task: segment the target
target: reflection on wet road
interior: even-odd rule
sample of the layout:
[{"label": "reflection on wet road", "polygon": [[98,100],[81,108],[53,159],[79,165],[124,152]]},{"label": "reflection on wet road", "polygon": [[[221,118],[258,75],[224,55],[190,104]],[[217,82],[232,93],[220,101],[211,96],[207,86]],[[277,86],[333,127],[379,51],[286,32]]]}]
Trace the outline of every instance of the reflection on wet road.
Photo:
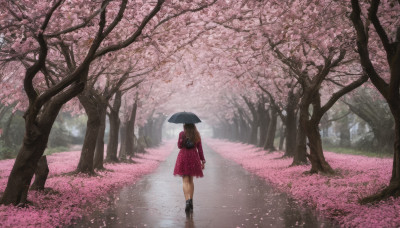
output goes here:
[{"label": "reflection on wet road", "polygon": [[112,196],[114,200],[106,211],[94,213],[90,218],[78,223],[75,227],[194,227],[202,228],[209,227],[335,227],[331,223],[315,215],[312,210],[301,207],[294,201],[282,193],[276,191],[262,179],[248,172],[238,165],[223,158],[218,154],[205,145],[205,155],[207,162],[204,172],[205,177],[194,180],[195,185],[194,200],[194,213],[187,217],[184,211],[185,201],[183,194],[181,178],[172,175],[178,151],[177,150],[152,174],[145,176],[134,185],[124,188],[119,194]]}]

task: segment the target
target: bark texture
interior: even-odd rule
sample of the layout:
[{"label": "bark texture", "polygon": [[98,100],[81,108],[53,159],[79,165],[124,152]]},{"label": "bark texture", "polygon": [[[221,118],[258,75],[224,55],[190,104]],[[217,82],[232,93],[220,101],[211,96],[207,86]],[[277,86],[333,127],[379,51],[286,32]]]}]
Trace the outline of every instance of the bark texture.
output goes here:
[{"label": "bark texture", "polygon": [[299,95],[296,96],[293,92],[294,91],[290,91],[288,95],[288,100],[286,108],[286,112],[287,114],[285,119],[284,120],[286,128],[285,134],[286,136],[285,152],[284,156],[294,157],[296,149],[297,133],[297,122],[296,111],[299,99]]},{"label": "bark texture", "polygon": [[275,146],[274,145],[274,141],[276,132],[277,124],[277,120],[278,116],[277,109],[273,104],[270,109],[271,119],[268,129],[267,136],[264,147],[264,150],[269,150],[267,151],[272,152],[276,150]]},{"label": "bark texture", "polygon": [[88,116],[86,132],[80,158],[76,172],[94,174],[94,156],[101,120],[101,109],[96,99],[89,94],[82,94],[78,96],[79,100],[84,108],[87,115]]},{"label": "bark texture", "polygon": [[100,121],[98,129],[98,134],[97,134],[95,150],[94,159],[94,168],[100,170],[104,169],[103,162],[104,164],[104,140],[106,125],[106,112],[107,106],[104,104],[100,104],[98,108],[99,108],[99,115]]},{"label": "bark texture", "polygon": [[44,190],[45,188],[45,184],[48,176],[49,170],[46,156],[42,156],[39,161],[35,172],[35,179],[30,189],[35,190]]},{"label": "bark texture", "polygon": [[293,161],[292,165],[297,165],[306,164],[307,162],[307,145],[306,147],[307,139],[306,132],[308,116],[309,115],[308,110],[308,105],[303,102],[300,102],[299,115],[299,124],[297,129],[296,138],[296,149],[293,157]]},{"label": "bark texture", "polygon": [[109,141],[107,147],[107,156],[106,158],[107,162],[119,162],[117,155],[118,150],[119,134],[120,123],[119,112],[120,111],[122,94],[119,90],[115,95],[114,102],[109,114],[110,128]]}]

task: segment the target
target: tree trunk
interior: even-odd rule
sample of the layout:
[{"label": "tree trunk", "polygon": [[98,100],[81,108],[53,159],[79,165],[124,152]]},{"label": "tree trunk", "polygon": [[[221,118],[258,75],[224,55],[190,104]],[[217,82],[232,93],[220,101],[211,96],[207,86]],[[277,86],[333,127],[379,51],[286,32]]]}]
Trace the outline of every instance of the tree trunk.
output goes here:
[{"label": "tree trunk", "polygon": [[[395,187],[397,192],[397,196],[399,196],[400,192],[400,112],[399,108],[400,109],[399,105],[395,105],[397,106],[391,109],[393,110],[397,110],[394,112],[396,115],[394,119],[395,119],[395,133],[394,154],[392,176],[390,182],[389,187],[391,186]],[[400,99],[399,97],[396,103],[400,103]]]},{"label": "tree trunk", "polygon": [[224,135],[224,139],[225,138],[229,140],[232,140],[233,136],[233,132],[232,129],[233,131],[231,124],[227,121],[225,121],[222,126],[223,126]]},{"label": "tree trunk", "polygon": [[389,127],[385,129],[381,128],[379,130],[377,129],[373,129],[374,135],[377,142],[376,151],[379,152],[386,152],[391,151],[392,146],[394,143],[394,135],[392,131],[390,129],[393,127]]},{"label": "tree trunk", "polygon": [[145,138],[146,137],[145,132],[145,128],[142,126],[140,126],[138,130],[138,136],[137,143],[137,147],[135,148],[135,152],[142,153],[144,153],[147,146]]},{"label": "tree trunk", "polygon": [[137,111],[137,100],[135,100],[135,102],[133,105],[130,116],[129,120],[126,127],[126,134],[125,132],[126,138],[126,154],[132,157],[135,153],[134,140],[134,130],[136,117]]},{"label": "tree trunk", "polygon": [[109,141],[107,147],[107,158],[106,158],[108,162],[119,162],[117,155],[119,138],[119,134],[120,122],[119,113],[121,105],[121,101],[122,95],[121,91],[118,91],[115,96],[114,101],[113,107],[110,110],[109,121],[110,119],[110,130]]},{"label": "tree trunk", "polygon": [[88,117],[87,123],[87,127],[84,142],[83,144],[80,158],[76,172],[80,172],[85,173],[94,174],[94,155],[96,143],[98,137],[99,127],[101,122],[100,111],[98,106],[98,102],[90,95],[84,94],[78,96],[79,100],[83,106]]},{"label": "tree trunk", "polygon": [[257,145],[257,140],[258,126],[258,122],[254,121],[251,124],[251,132],[248,139],[248,143],[253,145]]},{"label": "tree trunk", "polygon": [[120,120],[118,114],[111,114],[111,112],[109,117],[110,123],[110,128],[109,141],[107,147],[107,154],[106,158],[107,162],[119,162],[117,155],[118,148],[119,132]]},{"label": "tree trunk", "polygon": [[153,145],[153,136],[151,135],[152,131],[153,124],[154,122],[153,115],[150,115],[150,117],[147,121],[143,128],[143,137],[142,139],[144,140],[145,148],[154,146]]},{"label": "tree trunk", "polygon": [[342,118],[339,122],[340,132],[340,146],[343,147],[350,147],[351,145],[350,132],[349,123],[349,119],[347,114],[346,116]]},{"label": "tree trunk", "polygon": [[122,122],[120,129],[121,142],[119,143],[121,144],[119,153],[118,157],[120,161],[126,161],[127,159],[126,142],[126,128],[127,122]]},{"label": "tree trunk", "polygon": [[286,138],[286,148],[284,156],[293,157],[294,157],[296,151],[297,127],[297,120],[295,112],[295,107],[290,106],[288,105],[286,110],[287,114],[285,121],[286,128],[285,132]]},{"label": "tree trunk", "polygon": [[283,151],[283,147],[286,133],[285,135],[285,132],[286,130],[283,123],[281,124],[280,135],[279,150],[279,151]]},{"label": "tree trunk", "polygon": [[[297,130],[296,139],[296,148],[292,165],[297,165],[306,164],[307,162],[307,156],[306,158],[307,152],[306,142],[307,137],[306,133],[307,125],[307,121],[309,117],[309,114],[308,109],[309,105],[308,104],[304,104],[303,100],[300,105],[300,111],[299,109],[300,114],[299,121],[299,125]],[[286,140],[289,141],[289,139]]]},{"label": "tree trunk", "polygon": [[240,141],[244,143],[246,143],[247,137],[249,134],[249,127],[248,125],[242,116],[241,114],[240,119]]},{"label": "tree trunk", "polygon": [[233,128],[234,126],[233,133],[233,141],[238,141],[240,136],[239,122],[237,117],[236,114],[233,120]]},{"label": "tree trunk", "polygon": [[100,117],[100,123],[97,136],[96,143],[94,158],[94,168],[96,169],[103,170],[104,168],[103,164],[104,160],[104,138],[106,126],[106,115],[107,105],[101,104],[103,105],[99,105]]},{"label": "tree trunk", "polygon": [[323,152],[321,137],[318,127],[319,122],[315,121],[308,121],[307,130],[307,136],[309,139],[310,154],[308,156],[312,166],[310,172],[311,173],[316,173],[320,172],[332,174],[334,173],[334,171],[331,167],[326,161],[324,157]]},{"label": "tree trunk", "polygon": [[45,184],[48,176],[49,170],[47,161],[46,156],[42,156],[39,160],[35,173],[35,179],[30,189],[33,190],[44,190],[45,188]]},{"label": "tree trunk", "polygon": [[61,108],[63,103],[58,100],[54,100],[53,102],[49,102],[46,106],[44,106],[40,115],[35,112],[31,106],[28,109],[24,116],[25,118],[25,133],[22,147],[20,149],[8,179],[7,186],[0,202],[2,204],[8,205],[9,204],[17,205],[26,203],[27,195],[31,181],[39,161],[43,154],[47,145],[51,129]]},{"label": "tree trunk", "polygon": [[236,141],[237,137],[236,130],[237,132],[237,127],[234,123],[230,123],[229,126],[229,134],[230,132],[229,137],[230,137],[229,140],[232,141]]},{"label": "tree trunk", "polygon": [[247,119],[250,123],[250,133],[248,136],[247,143],[250,144],[258,146],[257,145],[257,141],[259,122],[259,116],[256,108],[254,104],[244,96],[242,96],[243,99],[247,105],[250,111],[252,118],[253,119],[247,118]]},{"label": "tree trunk", "polygon": [[274,146],[274,142],[276,131],[277,124],[277,120],[278,116],[276,107],[271,107],[270,110],[271,118],[270,123],[268,129],[267,136],[264,147],[264,150],[269,150],[267,151],[272,152],[276,150],[276,149]]},{"label": "tree trunk", "polygon": [[265,110],[264,104],[262,104],[262,107],[259,107],[260,125],[260,140],[258,145],[259,147],[263,147],[264,146],[266,141],[268,128],[269,122],[269,113],[268,115],[269,110]]}]

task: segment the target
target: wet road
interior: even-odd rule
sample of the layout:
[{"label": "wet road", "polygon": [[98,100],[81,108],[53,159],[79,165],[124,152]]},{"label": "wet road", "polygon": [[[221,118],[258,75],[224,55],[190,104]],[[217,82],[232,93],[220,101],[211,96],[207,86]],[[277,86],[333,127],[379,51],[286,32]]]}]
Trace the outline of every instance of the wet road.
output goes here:
[{"label": "wet road", "polygon": [[248,172],[234,162],[226,160],[205,145],[205,156],[207,163],[204,172],[205,177],[194,179],[195,188],[193,200],[194,204],[194,213],[188,217],[184,211],[185,202],[182,189],[182,178],[172,176],[178,150],[174,151],[168,159],[160,165],[154,173],[145,176],[134,185],[126,187],[118,194],[111,196],[114,200],[110,203],[110,207],[103,212],[96,212],[85,221],[81,221],[73,227],[196,227],[200,228],[207,227],[295,227],[336,227],[328,221],[316,216],[312,210],[301,207],[286,195],[275,190],[262,179]]}]

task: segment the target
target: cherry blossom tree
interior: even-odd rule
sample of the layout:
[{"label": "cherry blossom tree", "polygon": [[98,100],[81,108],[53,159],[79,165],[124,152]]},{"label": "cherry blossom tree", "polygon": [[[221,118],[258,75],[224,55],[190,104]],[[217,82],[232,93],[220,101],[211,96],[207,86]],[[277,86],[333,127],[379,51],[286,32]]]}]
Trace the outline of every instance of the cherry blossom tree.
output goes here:
[{"label": "cherry blossom tree", "polygon": [[[357,67],[357,59],[352,51],[351,42],[353,38],[351,30],[350,22],[346,16],[347,11],[346,7],[333,1],[326,8],[326,3],[296,1],[284,3],[280,2],[268,1],[268,2],[249,4],[249,8],[241,18],[225,23],[225,27],[230,28],[231,30],[249,34],[243,43],[246,48],[261,53],[250,56],[261,56],[264,61],[272,62],[279,61],[287,67],[291,76],[301,85],[300,116],[297,138],[297,147],[294,159],[294,164],[306,162],[307,155],[312,164],[311,172],[327,172],[332,174],[333,170],[325,160],[323,155],[321,141],[318,128],[319,122],[323,115],[340,97],[359,86],[367,80],[366,76],[360,73],[360,67]],[[310,154],[306,154],[306,136],[309,140]],[[251,64],[247,69],[254,69],[255,64]],[[246,21],[246,26],[241,26],[241,21]],[[246,57],[246,52],[242,52],[241,58]],[[257,10],[266,8],[271,9],[268,11]],[[312,105],[312,113],[309,112]],[[330,90],[321,88],[331,88]]]},{"label": "cherry blossom tree", "polygon": [[350,16],[357,35],[357,50],[364,70],[373,84],[386,100],[394,117],[395,131],[394,153],[392,175],[389,185],[378,194],[365,198],[361,201],[365,203],[371,201],[384,199],[391,196],[399,196],[400,190],[400,96],[399,92],[400,80],[400,25],[398,20],[400,9],[400,1],[385,1],[373,0],[370,2],[352,0],[351,5],[352,11]]},{"label": "cherry blossom tree", "polygon": [[[25,203],[26,188],[32,177],[37,162],[44,150],[52,124],[62,106],[82,91],[86,85],[92,62],[113,52],[129,46],[133,43],[145,39],[149,39],[149,34],[161,25],[188,12],[196,12],[215,3],[216,1],[184,1],[178,2],[168,1],[162,11],[160,6],[164,5],[164,0],[160,0],[155,3],[144,1],[125,1],[117,2],[105,0],[100,3],[94,2],[87,4],[82,1],[70,2],[58,1],[38,2],[26,1],[17,3],[13,1],[2,1],[2,13],[5,19],[0,26],[5,35],[4,39],[8,46],[4,50],[5,55],[2,61],[21,61],[23,65],[27,67],[26,74],[23,78],[25,91],[29,98],[28,110],[25,115],[27,132],[24,143],[9,180],[13,180],[18,176],[18,181],[10,181],[3,196],[2,203],[11,204]],[[26,166],[33,168],[28,170]]]},{"label": "cherry blossom tree", "polygon": [[[26,121],[26,131],[24,141],[10,175],[8,184],[2,197],[1,204],[25,204],[28,188],[38,162],[46,147],[51,128],[59,111],[65,103],[77,95],[84,89],[91,62],[95,59],[108,53],[125,47],[134,42],[148,23],[160,9],[164,1],[158,1],[154,8],[147,6],[150,10],[143,8],[137,13],[131,12],[129,16],[137,16],[139,24],[132,33],[125,38],[119,39],[114,39],[114,43],[103,43],[117,26],[123,17],[127,5],[127,1],[117,4],[106,1],[99,3],[84,4],[84,2],[65,3],[61,1],[47,2],[38,2],[26,1],[22,2],[2,1],[2,14],[5,18],[0,26],[6,35],[4,39],[9,45],[8,50],[9,55],[4,57],[3,61],[10,61],[23,58],[21,62],[27,67],[24,78],[24,87],[29,103],[27,110],[24,116]],[[63,56],[67,69],[64,74],[55,72],[49,61],[53,57],[55,62]],[[71,54],[73,47],[67,46],[70,41],[85,35],[90,37],[76,46],[80,55],[76,56]],[[35,87],[34,80],[38,80],[43,78],[47,87]],[[78,19],[73,24],[68,23],[72,18]],[[82,15],[91,15],[86,18]],[[112,20],[107,23],[107,18]],[[55,44],[57,48],[51,48]],[[60,29],[59,25],[63,25]]]},{"label": "cherry blossom tree", "polygon": [[[110,65],[99,62],[104,65],[98,68],[97,71],[92,73],[89,81],[83,93],[78,96],[81,103],[84,108],[88,118],[87,128],[80,161],[76,171],[81,172],[94,173],[94,168],[103,170],[104,144],[104,138],[106,123],[106,119],[107,109],[109,109],[110,129],[110,141],[107,147],[107,160],[117,162],[116,151],[117,153],[119,124],[119,110],[122,96],[126,91],[134,88],[143,81],[142,76],[146,74],[148,70],[144,70],[137,69],[137,73],[133,69],[133,65],[124,70],[122,61],[113,61]],[[113,104],[109,103],[113,100]]]},{"label": "cherry blossom tree", "polygon": [[[0,97],[4,106],[15,105],[15,109],[25,110],[26,134],[1,203],[6,204],[25,204],[28,187],[46,147],[52,125],[61,109],[68,102],[70,109],[78,110],[82,106],[88,117],[87,129],[77,172],[94,173],[94,168],[103,168],[106,115],[110,121],[110,137],[107,147],[106,161],[126,161],[141,147],[158,145],[161,140],[161,128],[169,113],[188,110],[195,112],[215,129],[215,135],[256,145],[270,151],[276,150],[274,143],[279,117],[285,126],[286,156],[293,156],[293,165],[306,163],[308,158],[311,163],[310,173],[334,173],[334,169],[325,160],[319,128],[322,117],[341,97],[357,88],[369,79],[388,102],[395,120],[395,151],[392,178],[388,188],[376,197],[381,198],[399,194],[400,172],[400,131],[399,58],[399,2],[387,0],[351,1],[351,5],[332,0],[322,1],[227,1],[223,0],[169,1],[114,1],[104,0],[97,2],[51,0],[41,1],[18,1],[0,0],[0,49],[1,85]],[[121,147],[118,155],[118,142],[121,135]],[[298,128],[295,115],[299,115]],[[358,51],[354,51],[355,39]]]}]

